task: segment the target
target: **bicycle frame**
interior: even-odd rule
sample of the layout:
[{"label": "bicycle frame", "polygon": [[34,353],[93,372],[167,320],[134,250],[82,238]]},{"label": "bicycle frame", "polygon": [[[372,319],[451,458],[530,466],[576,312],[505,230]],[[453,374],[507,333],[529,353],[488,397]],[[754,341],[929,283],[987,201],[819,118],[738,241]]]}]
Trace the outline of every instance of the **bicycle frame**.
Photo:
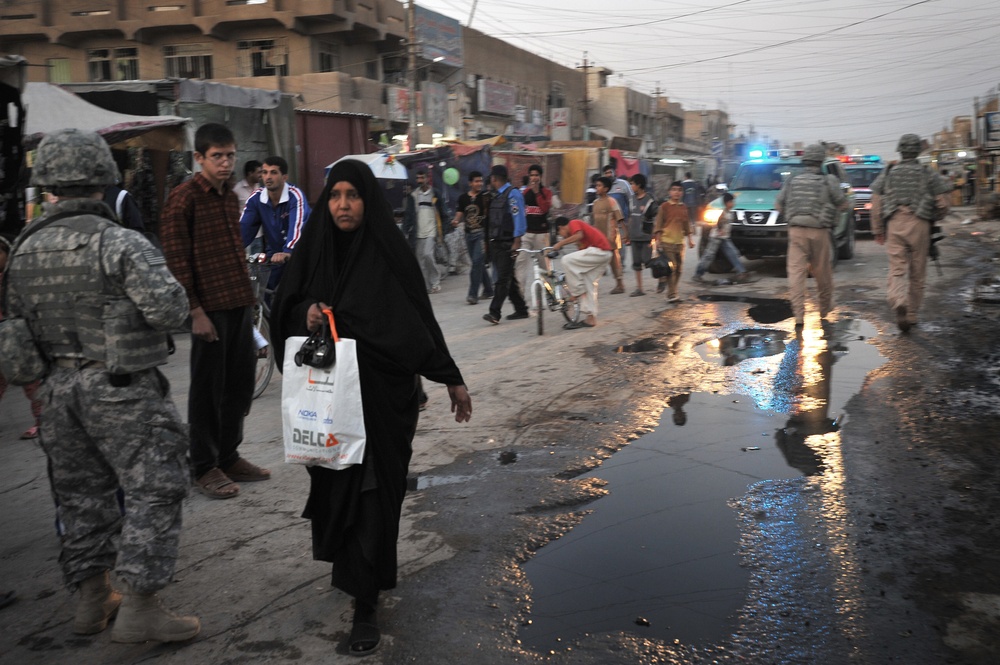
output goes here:
[{"label": "bicycle frame", "polygon": [[517,252],[525,252],[532,255],[533,280],[530,287],[530,309],[536,312],[538,334],[543,335],[543,312],[547,307],[551,312],[560,311],[568,322],[575,322],[579,317],[579,303],[575,301],[569,301],[564,274],[552,268],[542,269],[542,258],[547,258],[546,253],[552,251],[551,246],[538,250],[518,249]]},{"label": "bicycle frame", "polygon": [[253,308],[253,325],[256,330],[267,342],[267,356],[262,358],[255,352],[255,378],[253,396],[254,400],[263,393],[272,377],[275,366],[273,347],[270,336],[269,323],[270,310],[269,298],[274,292],[266,287],[272,265],[265,260],[261,260],[262,255],[253,255],[248,258],[251,281],[257,300]]}]

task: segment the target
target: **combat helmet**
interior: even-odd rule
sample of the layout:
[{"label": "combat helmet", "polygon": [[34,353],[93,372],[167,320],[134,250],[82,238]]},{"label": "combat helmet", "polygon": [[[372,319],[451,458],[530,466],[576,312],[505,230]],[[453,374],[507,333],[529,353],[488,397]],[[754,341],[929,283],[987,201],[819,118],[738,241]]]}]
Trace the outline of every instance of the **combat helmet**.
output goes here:
[{"label": "combat helmet", "polygon": [[101,187],[118,182],[118,170],[106,141],[98,133],[74,128],[55,130],[44,137],[38,147],[30,181],[30,185],[52,188],[85,187]]},{"label": "combat helmet", "polygon": [[923,148],[920,136],[916,134],[909,133],[901,136],[896,149],[901,155],[909,155],[914,156],[919,155]]},{"label": "combat helmet", "polygon": [[822,164],[827,156],[826,148],[820,144],[812,144],[803,149],[802,162],[812,162],[818,164]]}]

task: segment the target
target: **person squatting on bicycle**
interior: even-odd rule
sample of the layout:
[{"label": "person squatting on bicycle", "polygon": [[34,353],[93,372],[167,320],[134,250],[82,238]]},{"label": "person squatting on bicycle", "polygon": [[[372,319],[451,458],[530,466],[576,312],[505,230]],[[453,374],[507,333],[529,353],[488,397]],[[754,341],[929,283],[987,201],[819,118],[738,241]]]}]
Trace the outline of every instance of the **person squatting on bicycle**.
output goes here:
[{"label": "person squatting on bicycle", "polygon": [[576,244],[579,249],[562,257],[561,264],[566,276],[567,287],[572,300],[580,299],[581,316],[578,321],[565,324],[566,329],[588,328],[596,326],[598,309],[598,282],[614,256],[611,247],[606,236],[597,229],[579,219],[570,220],[561,216],[556,219],[557,233],[562,239],[553,245],[553,254],[568,244]]}]

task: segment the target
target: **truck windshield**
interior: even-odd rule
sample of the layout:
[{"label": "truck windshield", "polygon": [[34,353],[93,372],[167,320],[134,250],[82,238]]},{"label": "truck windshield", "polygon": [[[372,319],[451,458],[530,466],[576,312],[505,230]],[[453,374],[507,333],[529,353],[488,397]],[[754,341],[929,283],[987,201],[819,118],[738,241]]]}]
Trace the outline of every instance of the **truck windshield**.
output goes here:
[{"label": "truck windshield", "polygon": [[881,169],[872,168],[858,169],[852,169],[848,168],[847,173],[851,186],[855,188],[869,188],[876,178],[881,173]]},{"label": "truck windshield", "polygon": [[779,190],[787,179],[792,176],[804,172],[804,167],[800,164],[783,163],[779,164],[769,163],[760,163],[758,164],[742,164],[730,186],[730,190]]}]

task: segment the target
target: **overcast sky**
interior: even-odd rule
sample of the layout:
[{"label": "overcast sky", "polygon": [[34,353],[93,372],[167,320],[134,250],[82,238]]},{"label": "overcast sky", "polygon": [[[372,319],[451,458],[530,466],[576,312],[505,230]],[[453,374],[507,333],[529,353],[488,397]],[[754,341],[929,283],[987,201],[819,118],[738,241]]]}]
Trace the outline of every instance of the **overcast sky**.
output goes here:
[{"label": "overcast sky", "polygon": [[[609,81],[652,94],[658,83],[664,94],[687,109],[726,108],[738,133],[748,133],[751,123],[758,134],[787,143],[826,140],[843,142],[849,149],[894,157],[895,144],[901,133],[916,132],[927,138],[950,123],[952,116],[973,114],[973,98],[993,90],[1000,81],[1000,1],[996,0],[646,0],[478,0],[471,26],[570,67],[580,64],[585,50],[590,60],[615,72]],[[417,4],[468,24],[473,0],[418,0]]]}]

